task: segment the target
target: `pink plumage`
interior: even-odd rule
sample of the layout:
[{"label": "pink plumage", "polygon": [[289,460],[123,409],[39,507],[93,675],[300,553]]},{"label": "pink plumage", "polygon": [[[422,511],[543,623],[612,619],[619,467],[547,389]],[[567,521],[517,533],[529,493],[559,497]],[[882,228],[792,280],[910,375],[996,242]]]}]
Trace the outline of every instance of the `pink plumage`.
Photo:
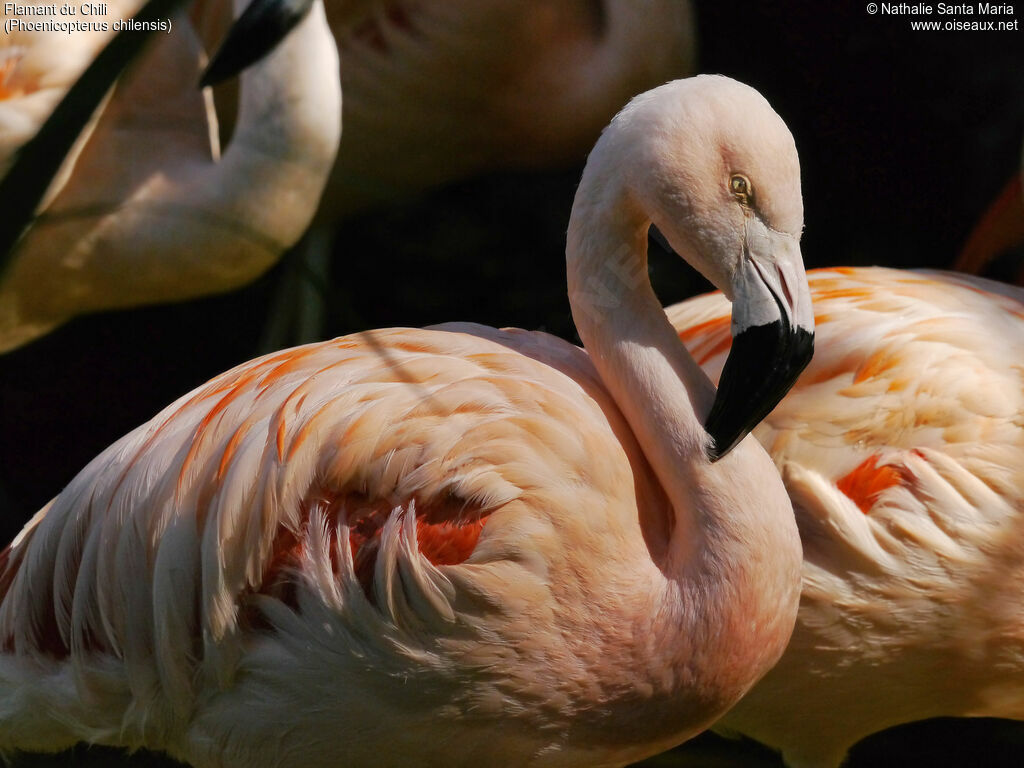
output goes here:
[{"label": "pink plumage", "polygon": [[[764,397],[779,398],[806,359],[808,345],[787,345],[753,365],[774,389],[753,399],[735,387],[724,401],[686,352],[645,280],[645,233],[654,219],[674,247],[702,244],[687,257],[734,295],[737,335],[766,325],[806,341],[814,324],[798,242],[803,218],[796,150],[784,123],[756,91],[726,78],[706,76],[668,84],[635,99],[607,128],[588,161],[569,226],[566,272],[576,323],[588,352],[545,334],[468,325],[371,331],[277,353],[243,364],[186,395],[103,452],[24,528],[6,553],[0,608],[0,750],[55,750],[82,741],[163,750],[200,768],[281,768],[336,765],[618,766],[661,751],[704,729],[741,696],[779,657],[791,632],[798,600],[800,549],[791,503],[768,455],[747,434]],[[729,419],[704,429],[720,402]],[[744,194],[731,190],[742,166]],[[765,209],[750,206],[751,184]],[[735,256],[755,240],[747,261]]]},{"label": "pink plumage", "polygon": [[[809,272],[817,329],[816,356],[787,396],[753,433],[774,458],[793,501],[804,549],[803,592],[797,628],[782,661],[721,722],[722,728],[743,732],[780,750],[793,768],[833,768],[857,740],[896,724],[943,716],[983,716],[1024,719],[1024,303],[1024,290],[954,273],[918,273],[879,268],[837,268]],[[716,293],[668,308],[668,315],[691,351],[713,378],[721,371],[729,346],[727,301]]]}]

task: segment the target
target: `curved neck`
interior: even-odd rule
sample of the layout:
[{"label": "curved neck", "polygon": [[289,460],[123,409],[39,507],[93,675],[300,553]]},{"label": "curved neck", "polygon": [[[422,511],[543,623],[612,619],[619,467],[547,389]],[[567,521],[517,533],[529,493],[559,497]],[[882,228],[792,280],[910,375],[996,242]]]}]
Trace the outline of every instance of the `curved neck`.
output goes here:
[{"label": "curved neck", "polygon": [[613,173],[585,172],[570,221],[567,248],[567,268],[570,300],[577,328],[597,371],[625,418],[671,504],[675,520],[662,562],[654,563],[664,576],[646,615],[660,617],[643,630],[661,639],[651,645],[661,650],[650,657],[652,680],[674,669],[678,685],[687,689],[679,704],[675,735],[708,725],[708,712],[723,712],[780,658],[793,628],[799,597],[801,548],[790,501],[772,460],[754,440],[744,441],[720,461],[710,464],[706,452],[710,439],[702,426],[715,397],[715,388],[684,347],[657,300],[647,276],[646,239],[649,221],[613,169]]},{"label": "curved neck", "polygon": [[[695,548],[701,540],[694,494],[696,469],[704,479],[710,466],[706,453],[709,438],[702,425],[715,398],[715,387],[686,350],[668,320],[650,284],[647,272],[647,232],[650,222],[616,181],[592,184],[585,173],[569,225],[567,251],[567,270],[570,302],[579,335],[603,381],[626,418],[676,513],[674,540]],[[595,188],[601,191],[592,197],[587,192]]]}]

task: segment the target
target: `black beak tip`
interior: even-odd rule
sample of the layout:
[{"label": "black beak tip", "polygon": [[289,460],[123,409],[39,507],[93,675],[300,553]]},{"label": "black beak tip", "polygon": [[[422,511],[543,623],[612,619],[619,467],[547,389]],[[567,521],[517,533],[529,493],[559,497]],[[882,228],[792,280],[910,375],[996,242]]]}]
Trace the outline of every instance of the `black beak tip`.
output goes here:
[{"label": "black beak tip", "polygon": [[707,454],[708,460],[712,463],[716,462],[728,452],[727,450],[722,450],[716,438],[711,434],[711,441],[707,449]]},{"label": "black beak tip", "polygon": [[707,456],[710,462],[714,463],[729,453],[748,432],[725,424],[721,418],[714,424],[710,418],[706,425],[706,430],[709,434],[710,440],[707,450]]},{"label": "black beak tip", "polygon": [[711,439],[707,452],[710,461],[715,462],[726,455],[762,420],[770,413],[789,390],[812,358],[814,343],[813,332],[779,321],[748,329],[737,335],[723,370],[717,395],[705,427]]},{"label": "black beak tip", "polygon": [[199,88],[211,86],[235,76],[270,53],[308,13],[314,0],[253,0],[235,22],[221,46],[213,57],[199,81]]}]

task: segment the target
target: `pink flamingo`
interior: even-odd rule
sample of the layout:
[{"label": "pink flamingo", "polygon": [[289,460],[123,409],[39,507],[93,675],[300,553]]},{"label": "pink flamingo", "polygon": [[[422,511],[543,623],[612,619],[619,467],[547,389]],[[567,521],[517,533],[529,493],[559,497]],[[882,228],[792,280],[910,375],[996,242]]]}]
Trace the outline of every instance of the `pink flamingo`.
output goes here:
[{"label": "pink flamingo", "polygon": [[[139,62],[131,77],[121,82],[65,162],[36,221],[16,248],[13,264],[0,281],[0,352],[20,346],[82,312],[180,299],[227,290],[256,278],[299,238],[314,215],[340,139],[340,87],[336,75],[337,53],[320,4],[279,49],[243,75],[238,122],[223,156],[217,143],[216,118],[210,99],[196,88],[203,52],[191,27],[182,19]],[[105,35],[22,33],[8,37],[0,63],[0,136],[10,127],[18,144],[33,133],[104,39]],[[131,3],[116,3],[111,13],[129,12]],[[0,151],[13,152],[16,144],[5,142]]]},{"label": "pink flamingo", "polygon": [[[325,8],[341,54],[345,137],[321,207],[320,220],[332,221],[367,207],[444,183],[490,171],[568,166],[581,162],[600,130],[631,96],[663,82],[692,73],[696,56],[695,21],[690,0],[535,0],[526,6],[518,0],[331,0]],[[211,67],[215,81],[241,69],[287,33],[290,21],[301,17],[313,0],[253,0],[235,29],[236,38],[220,49]],[[227,28],[229,19],[221,18],[212,25],[217,43]]]},{"label": "pink flamingo", "polygon": [[[91,311],[179,300],[234,289],[262,275],[301,236],[320,204],[319,220],[327,225],[366,206],[495,168],[534,168],[579,162],[609,118],[635,93],[692,71],[694,46],[692,9],[685,0],[601,0],[535,0],[527,8],[517,0],[427,1],[332,0],[316,7],[282,52],[243,75],[241,112],[236,115],[232,88],[203,93],[195,89],[207,47],[217,44],[232,19],[232,2],[206,0],[140,63],[132,78],[119,86],[65,163],[36,224],[20,246],[14,267],[0,285],[0,353],[26,343],[74,316]],[[109,35],[100,33],[48,34],[22,32],[0,38],[0,169],[37,128]],[[107,21],[132,15],[141,0],[111,0]],[[332,171],[343,112],[337,85],[344,75],[345,148]],[[230,127],[231,139],[221,158],[217,132]],[[346,66],[340,71],[332,36],[340,46]]]},{"label": "pink flamingo", "polygon": [[695,71],[695,23],[690,0],[535,0],[526,7],[518,0],[363,0],[367,13],[353,21],[333,17],[334,4],[326,9],[343,58],[345,138],[325,194],[321,215],[332,220],[364,207],[450,181],[500,169],[534,169],[579,164],[608,120],[635,94]]},{"label": "pink flamingo", "polygon": [[[803,589],[797,628],[779,664],[719,723],[722,728],[746,734],[780,750],[792,768],[836,768],[855,741],[897,724],[941,716],[987,716],[1024,720],[1024,408],[1024,290],[978,278],[945,273],[914,273],[878,268],[816,270],[809,275],[817,332],[816,356],[790,392],[754,432],[778,465],[793,502],[804,548]],[[713,293],[667,309],[668,316],[697,361],[714,377],[721,371],[730,346],[728,302]]]},{"label": "pink flamingo", "polygon": [[[799,597],[800,545],[790,502],[771,459],[745,432],[781,397],[810,355],[813,319],[799,248],[802,214],[797,153],[786,126],[757,91],[722,76],[672,82],[634,99],[607,128],[588,160],[569,224],[567,266],[570,299],[587,352],[545,334],[465,325],[372,331],[281,352],[244,364],[190,393],[104,451],[31,521],[5,552],[0,592],[0,750],[55,750],[83,741],[163,750],[196,766],[455,765],[614,766],[661,751],[709,726],[773,665],[789,640]],[[646,279],[646,232],[652,220],[690,263],[733,296],[736,346],[718,393],[683,348]]]}]

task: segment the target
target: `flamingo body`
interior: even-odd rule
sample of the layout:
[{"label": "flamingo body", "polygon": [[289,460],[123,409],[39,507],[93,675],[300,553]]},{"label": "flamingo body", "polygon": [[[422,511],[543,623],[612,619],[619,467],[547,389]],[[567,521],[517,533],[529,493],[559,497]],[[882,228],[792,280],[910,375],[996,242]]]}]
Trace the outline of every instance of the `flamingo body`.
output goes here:
[{"label": "flamingo body", "polygon": [[[54,750],[81,741],[163,750],[200,768],[354,765],[622,765],[677,743],[706,727],[763,675],[785,647],[797,609],[800,549],[790,502],[769,456],[746,433],[760,412],[778,400],[805,361],[813,322],[798,242],[802,219],[797,156],[788,129],[755,90],[719,76],[672,82],[635,99],[609,126],[588,160],[568,229],[567,270],[570,299],[588,353],[543,334],[465,326],[374,331],[277,353],[245,364],[190,393],[102,453],[37,515],[4,553],[0,597],[0,750]],[[749,335],[777,331],[775,353],[758,359],[759,378],[775,383],[754,399],[741,383],[716,392],[674,333],[644,276],[646,233],[653,219],[673,244],[735,296],[736,349],[748,349]],[[745,185],[738,191],[734,163],[743,164]]]},{"label": "flamingo body", "polygon": [[[32,657],[47,651],[31,674],[9,656],[0,661],[7,701],[16,700],[25,719],[4,718],[4,743],[42,751],[87,740],[163,749],[196,765],[319,765],[318,741],[340,726],[361,738],[335,745],[332,758],[346,764],[400,764],[414,753],[429,765],[489,763],[553,765],[625,764],[711,724],[685,706],[669,706],[683,686],[692,686],[705,652],[737,655],[721,684],[738,697],[751,671],[768,665],[785,643],[789,616],[736,612],[732,621],[750,623],[752,655],[710,631],[680,636],[672,602],[660,600],[676,588],[657,567],[673,523],[667,500],[584,352],[544,334],[460,327],[449,331],[384,330],[291,350],[238,367],[185,397],[99,455],[21,537],[9,565],[18,572],[5,597],[0,622],[8,651]],[[282,736],[269,750],[260,733],[270,727]],[[757,588],[786,594],[785,579]],[[122,660],[115,668],[95,663],[107,654]],[[619,741],[643,743],[643,750],[613,746]]]},{"label": "flamingo body", "polygon": [[360,3],[328,3],[327,12],[343,61],[345,139],[323,200],[321,217],[332,218],[452,180],[501,169],[527,169],[578,164],[610,117],[636,93],[693,72],[696,48],[694,15],[690,1],[652,0],[639,4],[625,0],[539,0],[526,8],[515,0],[364,0]]},{"label": "flamingo body", "polygon": [[[337,754],[340,761],[366,765],[385,739],[425,745],[424,711],[442,723],[474,711],[497,720],[512,710],[530,713],[519,725],[506,724],[524,743],[500,754],[508,764],[523,759],[529,729],[562,728],[593,685],[628,700],[671,695],[686,673],[665,663],[676,645],[650,636],[649,586],[662,575],[633,565],[651,559],[637,524],[637,493],[651,516],[651,535],[664,535],[666,502],[584,354],[547,336],[480,330],[485,337],[439,331],[380,332],[290,351],[246,364],[181,400],[101,454],[61,496],[19,545],[56,559],[58,570],[25,568],[4,604],[5,637],[14,650],[49,648],[69,684],[90,655],[115,652],[126,662],[116,675],[80,669],[98,701],[83,701],[74,727],[63,726],[66,746],[84,737],[148,744],[154,729],[170,732],[165,747],[202,766],[211,758],[175,745],[174,738],[199,742],[236,708],[250,713],[252,732],[236,722],[225,750],[250,765],[302,764],[296,751],[344,711],[362,727],[386,730]],[[479,544],[435,567],[412,532],[415,522],[435,518],[455,532],[483,521]],[[267,685],[325,702],[321,717],[305,708],[268,712]],[[168,695],[97,722],[97,705],[160,687]],[[65,718],[64,686],[40,686],[33,680],[19,694]],[[245,747],[270,719],[289,736],[275,755],[254,755]],[[204,716],[180,723],[195,705],[196,683],[223,684],[234,678],[234,686],[204,704]],[[651,656],[640,654],[647,675],[619,656],[634,632],[652,639]],[[460,733],[460,754],[484,756],[493,746],[492,734]],[[534,692],[521,676],[531,665],[550,668],[557,683]],[[384,508],[384,529],[359,546],[359,523]],[[54,723],[41,718],[23,726],[41,731],[36,748],[52,748]],[[596,609],[555,619],[547,605],[582,606]],[[413,699],[417,709],[413,722],[394,716]],[[126,604],[112,584],[131,585],[136,597]],[[550,514],[561,507],[580,510],[576,520]],[[549,567],[576,577],[553,584]],[[441,744],[431,763],[442,764],[450,748]],[[292,569],[292,595],[277,594]],[[31,599],[38,589],[54,595],[54,602]],[[343,637],[350,654],[328,650]],[[558,623],[586,620],[567,634]],[[530,347],[546,365],[516,350]],[[193,644],[201,633],[207,654]],[[368,567],[370,589],[359,582]],[[462,656],[465,671],[450,668]]]},{"label": "flamingo body", "polygon": [[[837,767],[850,746],[865,736],[900,723],[940,716],[989,716],[1024,720],[1024,401],[1024,291],[982,279],[942,273],[920,274],[877,268],[815,270],[809,276],[818,332],[816,356],[795,387],[754,432],[778,465],[793,501],[804,549],[803,590],[797,628],[782,661],[719,723],[781,749],[788,765],[810,768]],[[714,293],[668,308],[669,317],[696,358],[714,378],[729,348],[727,303]]]}]

